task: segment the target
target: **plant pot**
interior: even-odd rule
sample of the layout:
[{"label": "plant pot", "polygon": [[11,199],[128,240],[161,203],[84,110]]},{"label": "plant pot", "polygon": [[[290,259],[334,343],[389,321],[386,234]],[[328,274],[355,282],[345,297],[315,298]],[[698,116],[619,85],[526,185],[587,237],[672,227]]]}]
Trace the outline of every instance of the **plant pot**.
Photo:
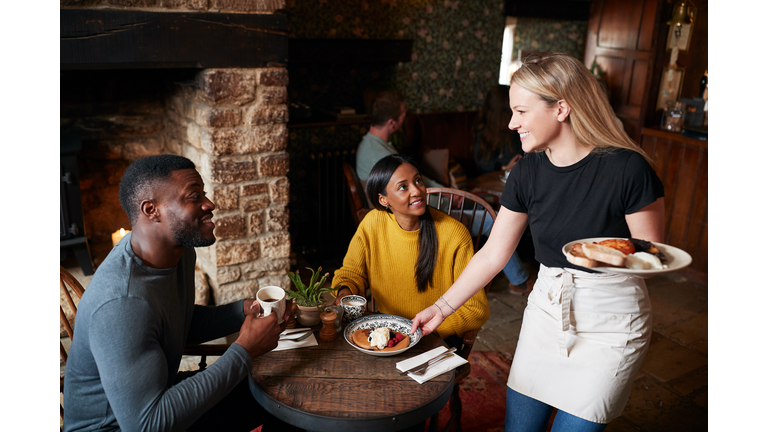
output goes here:
[{"label": "plant pot", "polygon": [[314,326],[320,323],[320,314],[322,310],[315,306],[309,307],[297,305],[297,321],[303,326],[309,327]]}]

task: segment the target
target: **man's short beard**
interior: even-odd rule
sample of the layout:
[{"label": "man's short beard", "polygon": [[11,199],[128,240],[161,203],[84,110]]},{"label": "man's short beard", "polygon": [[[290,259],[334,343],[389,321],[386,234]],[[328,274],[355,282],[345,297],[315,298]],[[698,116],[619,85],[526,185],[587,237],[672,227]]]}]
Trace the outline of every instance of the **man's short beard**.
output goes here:
[{"label": "man's short beard", "polygon": [[171,218],[172,224],[171,228],[175,241],[180,245],[186,247],[206,247],[215,243],[216,239],[208,239],[203,236],[198,226],[187,224],[172,214]]}]

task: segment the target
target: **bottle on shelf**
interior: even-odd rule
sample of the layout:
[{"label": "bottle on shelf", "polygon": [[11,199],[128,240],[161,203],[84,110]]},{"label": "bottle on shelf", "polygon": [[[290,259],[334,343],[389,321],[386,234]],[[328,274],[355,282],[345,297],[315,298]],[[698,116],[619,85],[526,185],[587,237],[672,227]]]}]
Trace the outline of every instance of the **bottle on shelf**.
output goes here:
[{"label": "bottle on shelf", "polygon": [[667,118],[669,113],[669,109],[667,104],[664,104],[661,110],[661,127],[666,130],[666,126]]},{"label": "bottle on shelf", "polygon": [[674,108],[670,110],[666,117],[665,130],[672,132],[681,132],[683,126],[684,116],[684,108],[682,102],[676,102]]}]

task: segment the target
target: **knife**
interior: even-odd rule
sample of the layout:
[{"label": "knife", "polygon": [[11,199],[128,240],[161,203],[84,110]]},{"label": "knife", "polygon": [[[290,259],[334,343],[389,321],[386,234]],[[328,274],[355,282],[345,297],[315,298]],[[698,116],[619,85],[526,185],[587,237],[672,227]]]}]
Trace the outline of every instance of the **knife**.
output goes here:
[{"label": "knife", "polygon": [[314,332],[310,329],[305,329],[306,331],[305,333],[301,334],[299,332],[295,332],[287,335],[280,335],[279,340],[282,341],[298,341],[309,336],[309,334],[313,333]]},{"label": "knife", "polygon": [[437,362],[449,356],[456,351],[455,347],[439,354],[435,357],[424,362],[407,370],[400,373],[401,376],[419,370],[419,369],[428,367]]},{"label": "knife", "polygon": [[292,329],[285,329],[282,333],[281,331],[280,336],[291,335],[289,334],[295,333],[309,331],[313,329],[309,328],[294,328]]}]

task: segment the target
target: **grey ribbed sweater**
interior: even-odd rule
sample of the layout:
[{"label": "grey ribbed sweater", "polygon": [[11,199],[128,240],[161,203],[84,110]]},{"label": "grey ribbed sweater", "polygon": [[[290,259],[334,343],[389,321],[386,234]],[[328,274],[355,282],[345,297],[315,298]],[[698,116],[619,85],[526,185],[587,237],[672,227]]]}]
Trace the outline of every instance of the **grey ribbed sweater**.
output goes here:
[{"label": "grey ribbed sweater", "polygon": [[177,373],[184,346],[188,343],[206,341],[238,331],[244,319],[242,301],[219,307],[194,306],[194,249],[189,247],[175,268],[155,269],[145,266],[131,249],[129,233],[111,252],[95,273],[79,304],[73,339],[65,373],[64,406],[64,431],[122,430],[127,431],[180,431],[185,429],[232,390],[251,370],[253,361],[242,346],[234,343],[221,358],[204,371],[177,383]]}]

